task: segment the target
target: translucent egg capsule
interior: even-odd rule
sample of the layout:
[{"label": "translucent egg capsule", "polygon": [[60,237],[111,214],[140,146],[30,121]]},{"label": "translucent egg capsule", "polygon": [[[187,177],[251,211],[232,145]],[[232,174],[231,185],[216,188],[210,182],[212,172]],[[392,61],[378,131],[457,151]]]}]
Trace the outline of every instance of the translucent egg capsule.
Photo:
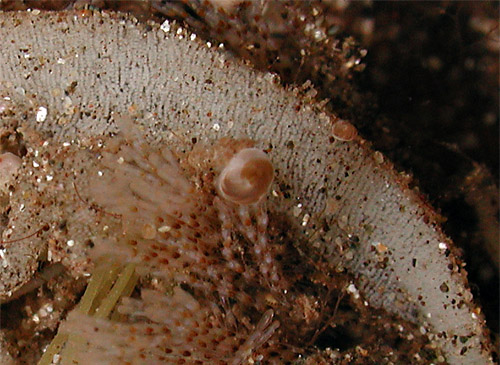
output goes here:
[{"label": "translucent egg capsule", "polygon": [[237,204],[246,205],[258,202],[267,192],[273,180],[273,167],[269,158],[263,151],[255,148],[246,148],[235,154],[221,173],[217,182],[219,192],[224,198]]},{"label": "translucent egg capsule", "polygon": [[0,154],[0,186],[3,186],[8,183],[17,172],[20,167],[22,163],[21,158],[9,152],[5,152],[7,153]]},{"label": "translucent egg capsule", "polygon": [[357,129],[350,123],[346,121],[342,120],[338,120],[333,124],[332,133],[335,139],[342,141],[350,141],[354,139],[357,135]]}]

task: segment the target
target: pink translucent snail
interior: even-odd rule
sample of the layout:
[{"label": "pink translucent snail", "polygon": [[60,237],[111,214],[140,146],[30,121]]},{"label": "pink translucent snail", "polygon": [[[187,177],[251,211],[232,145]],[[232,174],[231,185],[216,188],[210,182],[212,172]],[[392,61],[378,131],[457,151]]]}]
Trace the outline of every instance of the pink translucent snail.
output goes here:
[{"label": "pink translucent snail", "polygon": [[269,158],[266,153],[256,148],[246,148],[236,153],[222,171],[217,182],[218,189],[222,197],[236,204],[245,205],[256,203],[267,193],[273,180],[273,167]]}]

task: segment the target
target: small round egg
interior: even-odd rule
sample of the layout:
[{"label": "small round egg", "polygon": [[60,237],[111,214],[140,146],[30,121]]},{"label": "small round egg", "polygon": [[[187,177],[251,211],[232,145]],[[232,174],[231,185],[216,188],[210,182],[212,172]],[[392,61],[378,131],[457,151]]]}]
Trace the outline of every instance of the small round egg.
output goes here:
[{"label": "small round egg", "polygon": [[9,152],[4,152],[6,153],[0,154],[0,189],[9,183],[9,182],[14,176],[16,174],[22,163],[21,158]]},{"label": "small round egg", "polygon": [[338,120],[333,124],[332,133],[334,138],[341,141],[350,141],[354,139],[357,135],[357,129],[350,123],[344,120]]}]

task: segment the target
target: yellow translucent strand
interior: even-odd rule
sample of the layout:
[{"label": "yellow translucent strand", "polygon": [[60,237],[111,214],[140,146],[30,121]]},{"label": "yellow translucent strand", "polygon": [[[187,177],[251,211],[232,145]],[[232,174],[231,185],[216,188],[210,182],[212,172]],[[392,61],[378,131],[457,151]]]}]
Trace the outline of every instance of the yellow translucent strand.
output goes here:
[{"label": "yellow translucent strand", "polygon": [[[81,299],[76,309],[82,313],[101,319],[108,318],[113,311],[120,298],[131,294],[137,282],[138,277],[135,273],[135,264],[129,264],[122,266],[115,262],[107,260],[101,260],[95,269],[84,294]],[[37,365],[49,365],[53,362],[54,356],[60,353],[60,357],[65,364],[78,364],[77,355],[82,353],[86,345],[85,340],[76,333],[70,333],[70,334],[58,332],[44,353]],[[113,313],[113,319],[119,318],[117,313]]]}]

